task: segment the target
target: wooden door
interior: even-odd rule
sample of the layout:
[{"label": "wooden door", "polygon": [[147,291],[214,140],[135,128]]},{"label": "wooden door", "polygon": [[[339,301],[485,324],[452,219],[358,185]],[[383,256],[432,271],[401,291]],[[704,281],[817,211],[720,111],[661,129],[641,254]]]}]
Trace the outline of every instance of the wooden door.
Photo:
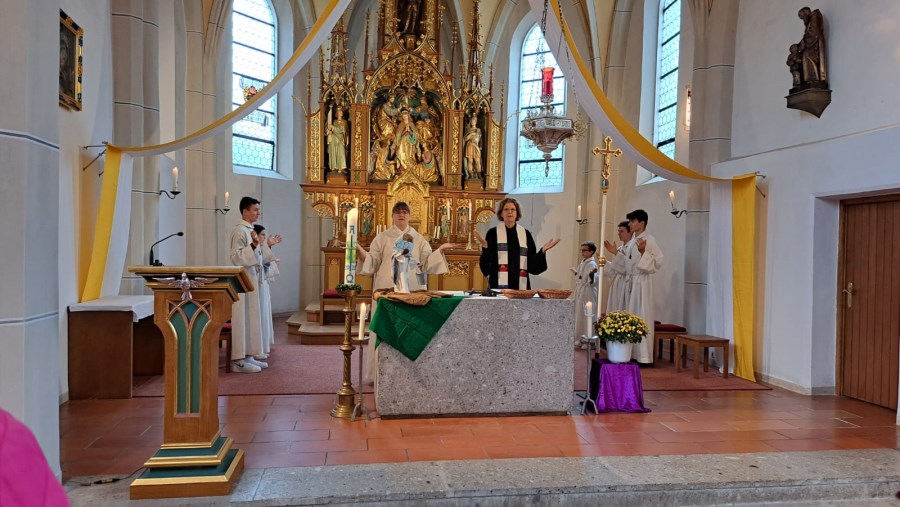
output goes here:
[{"label": "wooden door", "polygon": [[838,293],[839,337],[837,355],[839,394],[897,410],[898,392],[898,371],[900,352],[900,195],[842,201],[840,269]]}]

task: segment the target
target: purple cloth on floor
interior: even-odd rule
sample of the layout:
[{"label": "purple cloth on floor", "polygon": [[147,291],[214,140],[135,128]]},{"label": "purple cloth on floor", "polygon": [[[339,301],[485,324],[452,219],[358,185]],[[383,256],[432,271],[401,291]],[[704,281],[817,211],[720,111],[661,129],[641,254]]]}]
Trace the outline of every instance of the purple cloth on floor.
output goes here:
[{"label": "purple cloth on floor", "polygon": [[598,412],[649,412],[651,411],[643,406],[643,391],[639,364],[633,362],[621,364],[617,363],[612,363],[606,359],[594,359],[595,366],[600,369],[599,387],[596,399],[596,403]]}]

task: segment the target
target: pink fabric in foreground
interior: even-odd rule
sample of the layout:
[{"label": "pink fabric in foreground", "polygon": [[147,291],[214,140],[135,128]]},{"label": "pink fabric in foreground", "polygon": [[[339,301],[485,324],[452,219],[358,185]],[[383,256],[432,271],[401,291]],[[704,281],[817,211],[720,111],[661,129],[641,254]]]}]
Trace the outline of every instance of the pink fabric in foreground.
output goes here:
[{"label": "pink fabric in foreground", "polygon": [[5,411],[0,408],[0,507],[68,506],[69,502],[63,489],[51,470],[37,441],[28,428]]}]

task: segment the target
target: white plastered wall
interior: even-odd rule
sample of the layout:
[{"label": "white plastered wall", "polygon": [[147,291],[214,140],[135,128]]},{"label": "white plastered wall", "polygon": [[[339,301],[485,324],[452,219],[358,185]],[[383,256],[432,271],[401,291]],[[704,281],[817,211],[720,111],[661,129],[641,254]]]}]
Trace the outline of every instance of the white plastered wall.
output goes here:
[{"label": "white plastered wall", "polygon": [[[816,4],[825,16],[829,79],[834,99],[821,118],[785,107],[785,97],[792,81],[784,62],[789,45],[800,39],[804,28],[796,13],[806,2],[741,2],[738,20],[733,117],[733,160],[713,166],[714,175],[725,176],[757,170],[767,175],[764,226],[758,233],[766,248],[756,284],[765,288],[763,323],[756,338],[759,345],[757,367],[764,379],[804,393],[830,392],[835,384],[836,299],[839,199],[900,192],[900,174],[895,166],[900,153],[900,97],[893,88],[898,76],[900,4],[887,0],[852,3],[828,0]],[[767,27],[766,36],[760,36],[760,26]]]}]

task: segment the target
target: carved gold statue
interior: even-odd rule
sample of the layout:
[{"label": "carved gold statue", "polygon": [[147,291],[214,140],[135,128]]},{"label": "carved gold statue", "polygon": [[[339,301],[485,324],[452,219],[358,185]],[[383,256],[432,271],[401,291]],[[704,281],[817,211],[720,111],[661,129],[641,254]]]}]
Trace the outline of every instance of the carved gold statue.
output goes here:
[{"label": "carved gold statue", "polygon": [[481,143],[482,137],[481,130],[477,125],[477,116],[470,116],[469,124],[464,137],[464,151],[465,155],[464,164],[466,179],[480,179],[483,177],[482,172],[482,158]]},{"label": "carved gold statue", "polygon": [[328,160],[330,168],[332,171],[341,173],[347,171],[346,150],[349,145],[349,134],[346,121],[343,118],[344,113],[342,108],[338,106],[333,121],[329,110],[328,124],[326,128],[328,151]]}]

